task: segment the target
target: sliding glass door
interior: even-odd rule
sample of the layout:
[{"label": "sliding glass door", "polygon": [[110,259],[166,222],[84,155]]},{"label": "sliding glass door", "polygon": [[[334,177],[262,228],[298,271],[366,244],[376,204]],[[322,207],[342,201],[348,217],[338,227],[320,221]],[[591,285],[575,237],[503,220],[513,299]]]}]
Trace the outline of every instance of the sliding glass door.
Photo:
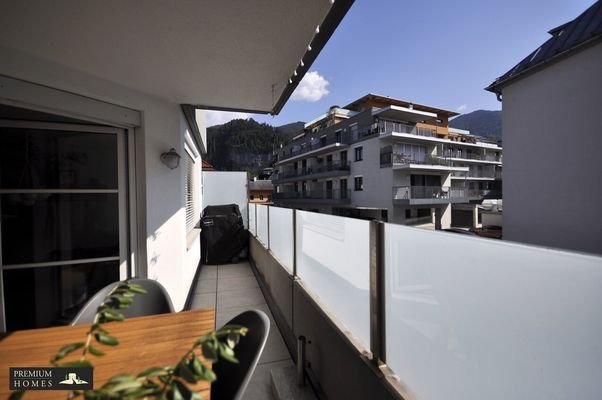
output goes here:
[{"label": "sliding glass door", "polygon": [[127,277],[128,273],[126,170],[126,139],[124,130],[109,127],[0,120],[0,292],[3,320],[0,328],[8,331],[49,326],[68,323],[85,301],[106,284]]}]

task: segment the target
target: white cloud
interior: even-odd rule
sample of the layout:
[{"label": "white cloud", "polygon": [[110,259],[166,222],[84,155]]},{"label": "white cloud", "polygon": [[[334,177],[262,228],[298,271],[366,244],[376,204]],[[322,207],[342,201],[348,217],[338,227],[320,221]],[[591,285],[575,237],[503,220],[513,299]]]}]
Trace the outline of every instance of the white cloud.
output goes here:
[{"label": "white cloud", "polygon": [[467,107],[467,105],[465,104],[463,104],[458,107],[457,107],[456,111],[461,113],[462,112],[466,111]]},{"label": "white cloud", "polygon": [[291,97],[292,100],[314,102],[329,94],[327,87],[329,83],[325,78],[315,71],[307,73],[302,80],[293,93]]},{"label": "white cloud", "polygon": [[208,110],[206,112],[206,126],[209,127],[226,123],[234,119],[246,119],[250,118],[250,114],[241,112],[229,112]]}]

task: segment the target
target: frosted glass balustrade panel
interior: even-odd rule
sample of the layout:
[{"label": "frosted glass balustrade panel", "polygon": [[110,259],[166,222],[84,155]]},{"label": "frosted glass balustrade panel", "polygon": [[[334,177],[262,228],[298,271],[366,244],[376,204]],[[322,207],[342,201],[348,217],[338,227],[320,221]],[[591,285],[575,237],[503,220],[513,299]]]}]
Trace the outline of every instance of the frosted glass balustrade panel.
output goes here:
[{"label": "frosted glass balustrade panel", "polygon": [[290,209],[274,207],[270,207],[269,229],[270,235],[270,248],[274,255],[280,262],[287,271],[291,274],[293,273],[293,253],[294,247],[293,216],[294,210]]},{"label": "frosted glass balustrade panel", "polygon": [[256,204],[253,204],[249,203],[248,207],[249,215],[249,232],[254,236],[258,235],[257,234],[256,229],[256,220],[255,222],[256,211],[255,206],[256,208]]},{"label": "frosted glass balustrade panel", "polygon": [[264,205],[256,205],[257,209],[257,237],[263,245],[267,248],[268,244],[268,206]]},{"label": "frosted glass balustrade panel", "polygon": [[341,322],[368,348],[370,343],[369,276],[369,221],[301,211],[297,211],[297,249],[297,274],[303,282],[335,316]]},{"label": "frosted glass balustrade panel", "polygon": [[386,223],[385,239],[386,362],[416,398],[437,400],[450,399],[602,399],[602,290],[602,258],[505,242],[423,230]]}]

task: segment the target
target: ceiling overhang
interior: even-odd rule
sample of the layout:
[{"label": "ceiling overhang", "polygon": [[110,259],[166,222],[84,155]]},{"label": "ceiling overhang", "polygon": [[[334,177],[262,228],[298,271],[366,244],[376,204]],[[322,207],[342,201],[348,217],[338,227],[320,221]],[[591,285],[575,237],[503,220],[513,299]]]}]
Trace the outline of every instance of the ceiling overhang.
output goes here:
[{"label": "ceiling overhang", "polygon": [[210,109],[278,113],[351,6],[354,0],[242,0],[224,1],[217,0],[168,2],[159,0],[133,1],[109,0],[62,0],[15,2],[4,3],[0,17],[0,47],[14,50],[172,102]]},{"label": "ceiling overhang", "polygon": [[438,119],[437,113],[416,110],[404,107],[396,106],[392,105],[385,107],[381,108],[373,112],[373,115],[378,116],[385,118],[389,118],[397,120],[401,120],[409,122],[414,122],[416,123],[426,121],[433,121]]}]

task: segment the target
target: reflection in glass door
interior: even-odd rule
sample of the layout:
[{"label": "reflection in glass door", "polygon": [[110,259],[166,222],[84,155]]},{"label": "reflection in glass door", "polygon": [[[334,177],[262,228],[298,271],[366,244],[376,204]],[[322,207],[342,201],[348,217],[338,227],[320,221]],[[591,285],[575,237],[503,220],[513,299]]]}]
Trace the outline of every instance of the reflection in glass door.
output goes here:
[{"label": "reflection in glass door", "polygon": [[4,318],[4,329],[9,331],[50,326],[68,323],[83,304],[97,291],[108,283],[127,277],[127,228],[125,181],[125,132],[119,129],[106,127],[12,121],[0,121],[0,242],[1,302]]}]

